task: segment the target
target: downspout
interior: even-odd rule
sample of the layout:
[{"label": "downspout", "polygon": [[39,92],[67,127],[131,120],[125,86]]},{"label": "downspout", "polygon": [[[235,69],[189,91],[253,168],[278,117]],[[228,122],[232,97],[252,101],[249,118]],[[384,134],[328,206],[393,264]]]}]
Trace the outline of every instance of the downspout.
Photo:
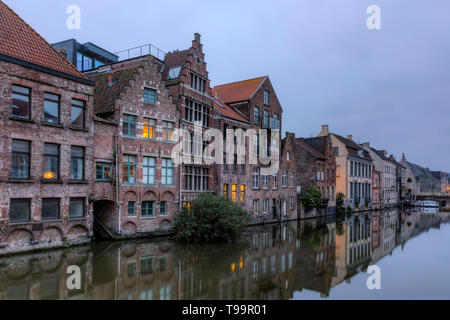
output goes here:
[{"label": "downspout", "polygon": [[118,140],[118,136],[116,131],[116,152],[115,156],[116,170],[116,205],[118,208],[118,225],[117,229],[120,236],[121,233],[121,211],[122,207],[119,201],[119,158],[118,153],[119,155]]}]

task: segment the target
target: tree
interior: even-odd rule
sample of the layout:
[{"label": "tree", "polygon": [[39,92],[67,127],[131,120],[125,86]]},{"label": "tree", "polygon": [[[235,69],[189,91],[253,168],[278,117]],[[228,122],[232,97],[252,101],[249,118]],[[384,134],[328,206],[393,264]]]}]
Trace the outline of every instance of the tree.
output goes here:
[{"label": "tree", "polygon": [[314,187],[309,187],[304,195],[301,196],[301,200],[304,206],[306,211],[310,211],[318,207],[319,206],[322,195],[321,191],[318,188]]},{"label": "tree", "polygon": [[214,196],[208,193],[199,196],[193,203],[189,210],[184,207],[183,211],[175,216],[175,227],[176,237],[178,241],[183,242],[207,243],[214,242],[228,242],[238,238],[243,228],[250,219],[251,215],[241,207],[229,199],[222,197]]}]

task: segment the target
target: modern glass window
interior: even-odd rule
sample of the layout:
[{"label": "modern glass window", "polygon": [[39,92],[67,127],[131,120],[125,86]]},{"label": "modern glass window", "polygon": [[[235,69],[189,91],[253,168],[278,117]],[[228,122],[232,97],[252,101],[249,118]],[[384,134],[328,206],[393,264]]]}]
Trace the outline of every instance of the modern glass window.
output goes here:
[{"label": "modern glass window", "polygon": [[72,198],[70,199],[69,208],[69,218],[72,219],[83,218],[85,215],[85,199],[83,198]]},{"label": "modern glass window", "polygon": [[258,107],[254,107],[254,123],[256,124],[260,124],[261,122],[260,108]]},{"label": "modern glass window", "polygon": [[240,188],[240,201],[241,203],[245,202],[245,201],[246,186],[245,185],[241,185]]},{"label": "modern glass window", "polygon": [[72,98],[71,105],[71,126],[77,128],[85,128],[85,102],[81,100],[73,99]]},{"label": "modern glass window", "polygon": [[59,124],[60,122],[59,117],[60,119],[60,97],[57,95],[49,93],[45,93],[44,96],[44,122],[54,124]]},{"label": "modern glass window", "polygon": [[13,84],[12,89],[12,116],[25,119],[31,119],[31,89]]},{"label": "modern glass window", "polygon": [[156,175],[156,158],[150,157],[144,157],[143,160],[143,183],[147,185],[154,185],[156,181],[155,179]]},{"label": "modern glass window", "polygon": [[60,218],[60,199],[42,199],[42,220],[55,220]]},{"label": "modern glass window", "polygon": [[143,217],[154,217],[155,209],[154,211],[155,206],[155,202],[153,201],[144,201],[142,202],[141,215]]},{"label": "modern glass window", "polygon": [[174,123],[172,122],[163,121],[163,140],[166,141],[174,141]]},{"label": "modern glass window", "polygon": [[110,181],[112,178],[112,164],[108,163],[96,163],[96,181]]},{"label": "modern glass window", "polygon": [[23,140],[17,140],[13,139],[12,142],[11,167],[11,179],[21,179],[25,180],[30,178],[30,142]]},{"label": "modern glass window", "polygon": [[47,180],[57,180],[59,177],[59,167],[60,149],[59,145],[55,144],[45,143],[44,146],[44,172],[43,177]]},{"label": "modern glass window", "polygon": [[150,139],[152,140],[156,139],[156,120],[154,119],[144,119],[143,133],[143,137],[146,139]]},{"label": "modern glass window", "polygon": [[162,179],[162,185],[169,186],[173,185],[173,181],[174,171],[173,163],[171,159],[162,159],[162,165],[161,169]]},{"label": "modern glass window", "polygon": [[253,189],[259,189],[259,178],[260,180],[259,172],[259,168],[255,167],[257,168],[253,168]]},{"label": "modern glass window", "polygon": [[264,90],[264,103],[266,106],[270,106],[270,92],[268,90]]},{"label": "modern glass window", "polygon": [[72,146],[71,149],[71,174],[70,176],[71,180],[77,180],[79,181],[84,179],[84,147]]},{"label": "modern glass window", "polygon": [[137,117],[132,115],[124,115],[123,118],[123,135],[129,137],[136,137]]},{"label": "modern glass window", "polygon": [[166,216],[167,214],[167,202],[165,201],[161,201],[160,206],[160,215],[162,216]]},{"label": "modern glass window", "polygon": [[153,89],[148,88],[144,88],[144,102],[150,104],[156,105],[157,101],[157,91]]},{"label": "modern glass window", "polygon": [[134,201],[129,201],[128,204],[128,216],[135,216],[136,214],[135,210],[136,204],[136,202]]},{"label": "modern glass window", "polygon": [[136,184],[136,156],[126,155],[123,156],[122,175],[122,179],[124,184]]},{"label": "modern glass window", "polygon": [[16,223],[29,222],[31,219],[30,215],[31,211],[31,199],[11,199],[10,202],[10,222],[12,223]]}]

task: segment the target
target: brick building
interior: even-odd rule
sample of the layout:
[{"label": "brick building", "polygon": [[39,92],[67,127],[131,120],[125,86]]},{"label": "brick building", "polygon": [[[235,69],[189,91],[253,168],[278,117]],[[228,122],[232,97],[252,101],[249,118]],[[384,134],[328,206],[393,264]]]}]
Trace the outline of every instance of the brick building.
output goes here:
[{"label": "brick building", "polygon": [[327,136],[307,139],[303,138],[296,138],[294,133],[286,133],[286,144],[291,146],[293,153],[293,158],[296,164],[296,185],[300,187],[300,192],[304,193],[308,188],[313,186],[318,188],[322,194],[322,198],[321,207],[335,207],[336,199],[336,184],[335,175],[336,165],[330,137]]},{"label": "brick building", "polygon": [[90,199],[93,183],[93,84],[7,6],[0,0],[0,76],[0,149],[4,152],[0,153],[0,253],[59,246],[90,241],[92,234],[92,206]]},{"label": "brick building", "polygon": [[249,121],[252,132],[247,134],[247,143],[252,159],[246,159],[246,175],[252,183],[249,189],[247,201],[251,201],[251,211],[254,215],[257,222],[267,221],[280,218],[285,215],[283,211],[284,205],[280,200],[282,193],[280,170],[280,134],[282,127],[282,114],[283,110],[268,76],[256,78],[217,86],[213,89],[223,102],[240,113]]},{"label": "brick building", "polygon": [[179,210],[179,173],[172,157],[172,151],[178,142],[177,131],[179,124],[179,111],[173,101],[162,77],[163,62],[151,55],[147,55],[126,61],[108,65],[90,73],[89,77],[96,83],[94,111],[96,115],[95,128],[95,155],[96,179],[94,187],[95,195],[95,217],[101,225],[111,232],[127,236],[165,230],[173,223],[173,214]]}]

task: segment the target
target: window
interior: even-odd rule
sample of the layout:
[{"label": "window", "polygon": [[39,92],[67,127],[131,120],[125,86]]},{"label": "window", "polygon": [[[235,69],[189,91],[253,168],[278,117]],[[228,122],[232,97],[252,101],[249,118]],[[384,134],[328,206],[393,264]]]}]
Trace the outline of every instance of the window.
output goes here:
[{"label": "window", "polygon": [[266,106],[270,106],[270,92],[266,90],[264,90],[264,103]]},{"label": "window", "polygon": [[154,257],[142,257],[140,261],[140,272],[142,275],[153,274],[154,272]]},{"label": "window", "polygon": [[160,206],[160,215],[162,216],[166,216],[167,214],[167,202],[165,201],[161,201]]},{"label": "window", "polygon": [[295,200],[294,197],[290,197],[289,200],[290,205],[290,209],[293,209],[294,208],[294,204]]},{"label": "window", "polygon": [[57,95],[48,93],[44,93],[44,122],[54,124],[59,124],[60,109],[60,97]]},{"label": "window", "polygon": [[191,72],[191,78],[190,76],[191,81],[190,84],[191,88],[192,88],[199,91],[203,93],[205,92],[206,80],[201,77]]},{"label": "window", "polygon": [[156,105],[157,101],[157,91],[153,89],[148,88],[144,88],[144,102],[148,104],[151,104]]},{"label": "window", "polygon": [[240,201],[241,203],[245,202],[245,201],[246,186],[245,185],[241,185],[240,188]]},{"label": "window", "polygon": [[55,220],[60,218],[60,199],[42,199],[42,220]]},{"label": "window", "polygon": [[261,123],[260,108],[255,106],[254,109],[254,122],[255,124],[259,124]]},{"label": "window", "polygon": [[128,155],[124,155],[122,170],[122,179],[124,184],[135,184],[136,182],[136,157],[134,156]]},{"label": "window", "polygon": [[10,222],[13,223],[17,223],[28,222],[32,219],[30,219],[31,207],[31,199],[11,199],[10,202]]},{"label": "window", "polygon": [[169,186],[173,185],[173,176],[174,172],[173,163],[171,159],[162,159],[162,185]]},{"label": "window", "polygon": [[237,202],[237,185],[233,184],[232,187],[232,200],[233,202]]},{"label": "window", "polygon": [[335,156],[339,156],[339,148],[338,147],[334,147],[333,150],[333,152]]},{"label": "window", "polygon": [[294,177],[295,179],[294,173],[295,172],[291,171],[289,173],[289,185],[292,189],[294,186]]},{"label": "window", "polygon": [[122,132],[124,136],[131,137],[136,137],[137,117],[132,115],[128,115],[124,114],[123,117],[123,130]]},{"label": "window", "polygon": [[350,163],[350,176],[353,176],[354,168],[354,163],[352,160]]},{"label": "window", "polygon": [[143,137],[146,139],[149,139],[154,140],[156,137],[156,120],[152,119],[144,119],[143,133]]},{"label": "window", "polygon": [[269,187],[269,176],[265,175],[263,175],[262,178],[262,183],[263,189],[268,189]]},{"label": "window", "polygon": [[263,127],[265,128],[269,128],[269,113],[266,109],[263,113]]},{"label": "window", "polygon": [[253,211],[256,216],[259,212],[259,200],[253,200]]},{"label": "window", "polygon": [[[185,186],[185,190],[194,191],[209,191],[209,169],[207,168],[196,167],[190,166],[186,166],[184,170]],[[228,192],[228,187],[227,190]]]},{"label": "window", "polygon": [[77,180],[79,181],[84,179],[84,147],[80,147],[72,146],[71,149],[71,177],[70,175],[71,180]]},{"label": "window", "polygon": [[174,123],[171,122],[163,121],[163,140],[166,141],[174,141]]},{"label": "window", "polygon": [[59,149],[59,145],[55,144],[45,143],[44,146],[44,179],[49,180],[57,180],[59,177],[59,156],[60,152]]},{"label": "window", "polygon": [[31,101],[31,89],[22,86],[12,85],[12,116],[25,119],[30,119],[31,117],[30,111]]},{"label": "window", "polygon": [[273,189],[277,189],[278,188],[277,177],[278,179],[278,174],[274,174],[273,176],[272,183],[272,187]]},{"label": "window", "polygon": [[288,162],[289,160],[290,162],[290,152],[287,152],[286,157]]},{"label": "window", "polygon": [[287,171],[285,170],[283,170],[282,177],[282,187],[287,187]]},{"label": "window", "polygon": [[255,167],[257,168],[253,168],[253,189],[259,189],[259,168]]},{"label": "window", "polygon": [[156,158],[147,157],[143,157],[143,183],[146,185],[155,185],[156,167]]},{"label": "window", "polygon": [[112,164],[108,163],[96,163],[96,181],[110,181],[112,178]]},{"label": "window", "polygon": [[85,102],[81,100],[73,99],[71,101],[71,126],[77,128],[85,128]]},{"label": "window", "polygon": [[154,211],[155,202],[153,201],[144,201],[142,202],[141,215],[143,217],[154,217],[154,215],[155,209]]},{"label": "window", "polygon": [[85,215],[85,199],[83,198],[72,198],[70,199],[69,208],[69,217],[70,219],[83,218]]},{"label": "window", "polygon": [[11,168],[11,179],[23,179],[25,180],[30,178],[30,142],[23,140],[12,140]]},{"label": "window", "polygon": [[269,199],[264,199],[263,202],[263,213],[268,213],[269,205]]},{"label": "window", "polygon": [[224,197],[228,198],[228,184],[224,184],[223,187]]},{"label": "window", "polygon": [[136,215],[135,211],[136,203],[135,201],[129,201],[128,204],[128,216],[134,216]]}]

